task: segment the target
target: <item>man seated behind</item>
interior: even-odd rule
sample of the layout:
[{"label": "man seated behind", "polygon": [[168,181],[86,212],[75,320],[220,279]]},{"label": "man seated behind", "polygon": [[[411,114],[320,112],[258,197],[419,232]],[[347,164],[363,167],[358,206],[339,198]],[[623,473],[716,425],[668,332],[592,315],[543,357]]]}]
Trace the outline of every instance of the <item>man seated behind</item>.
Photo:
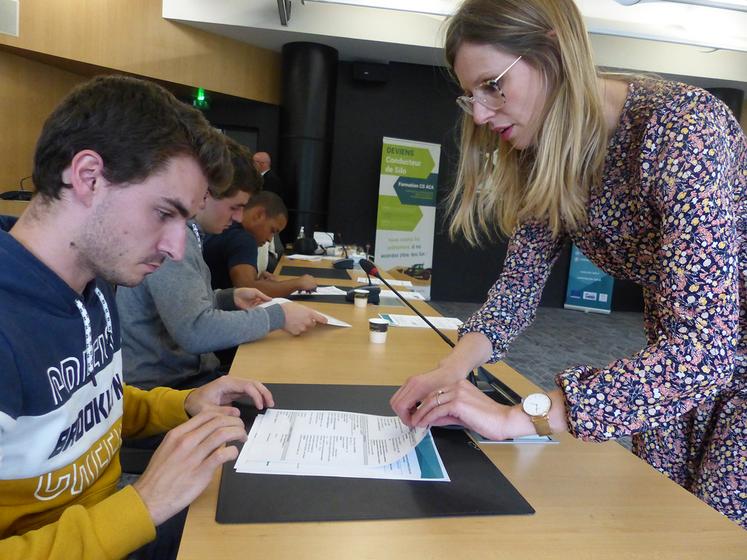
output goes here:
[{"label": "man seated behind", "polygon": [[254,195],[246,206],[242,222],[233,225],[221,234],[208,238],[204,246],[204,257],[211,271],[214,288],[243,287],[255,288],[272,297],[286,297],[296,291],[314,291],[317,286],[315,279],[309,275],[282,281],[277,279],[272,275],[258,273],[257,259],[259,247],[268,242],[278,233],[286,227],[288,220],[288,211],[282,200],[277,194],[267,191],[263,191]]},{"label": "man seated behind", "polygon": [[[206,488],[219,464],[235,459],[239,451],[226,443],[247,438],[237,410],[225,405],[242,395],[250,395],[259,408],[273,404],[270,392],[260,383],[226,376],[193,392],[159,388],[147,392],[123,384],[120,324],[111,284],[135,286],[167,259],[181,259],[184,254],[186,221],[203,202],[208,184],[218,188],[230,179],[230,159],[224,140],[196,109],[179,102],[159,85],[131,78],[107,75],[83,84],[66,97],[46,121],[36,147],[33,172],[36,195],[9,233],[0,230],[0,521],[0,557],[4,560],[123,558],[155,537],[156,529],[188,504]],[[144,437],[169,430],[168,434],[138,481],[118,491],[122,437]]]},{"label": "man seated behind", "polygon": [[240,219],[251,196],[259,196],[261,178],[251,163],[251,151],[228,139],[234,171],[233,181],[226,189],[210,188],[203,206],[187,226],[187,244],[185,258],[180,261],[169,261],[136,288],[119,288],[116,298],[122,322],[124,369],[125,381],[143,389],[161,385],[181,389],[199,386],[220,376],[219,361],[214,352],[259,339],[276,329],[283,329],[296,336],[319,323],[326,323],[325,317],[310,309],[294,303],[256,307],[271,299],[254,288],[212,290],[211,275],[201,253],[205,234],[218,234]]}]

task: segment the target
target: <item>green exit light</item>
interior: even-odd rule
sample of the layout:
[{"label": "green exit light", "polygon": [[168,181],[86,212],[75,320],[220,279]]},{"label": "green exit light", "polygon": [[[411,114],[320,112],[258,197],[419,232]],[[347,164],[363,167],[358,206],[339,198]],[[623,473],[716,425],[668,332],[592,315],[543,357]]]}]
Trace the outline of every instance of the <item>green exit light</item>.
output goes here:
[{"label": "green exit light", "polygon": [[205,91],[204,88],[198,88],[196,93],[193,99],[193,106],[194,106],[200,109],[209,109],[210,105],[209,100]]}]

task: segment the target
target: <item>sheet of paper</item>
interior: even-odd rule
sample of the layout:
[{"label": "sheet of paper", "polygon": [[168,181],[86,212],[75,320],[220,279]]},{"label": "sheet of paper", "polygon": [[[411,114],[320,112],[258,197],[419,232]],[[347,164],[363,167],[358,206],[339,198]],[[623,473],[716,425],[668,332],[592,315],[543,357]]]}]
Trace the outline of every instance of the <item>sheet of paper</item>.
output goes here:
[{"label": "sheet of paper", "polygon": [[327,314],[319,312],[322,315],[327,318],[327,325],[332,326],[348,328],[352,328],[352,325]]},{"label": "sheet of paper", "polygon": [[[418,292],[410,291],[401,291],[399,292],[405,300],[413,300],[424,301],[425,297]],[[396,294],[390,290],[381,290],[380,297],[385,298],[397,298]]]},{"label": "sheet of paper", "polygon": [[330,232],[323,232],[315,231],[312,238],[316,241],[319,246],[324,248],[333,247],[335,244],[334,237],[334,233]]},{"label": "sheet of paper", "polygon": [[[410,315],[390,314],[380,313],[379,317],[387,321],[391,326],[404,327],[429,328],[427,324],[419,317],[414,315]],[[462,325],[462,321],[457,318],[441,317],[429,317],[426,318],[435,326],[439,329],[448,330],[456,330]]]},{"label": "sheet of paper", "polygon": [[293,260],[304,260],[314,262],[322,261],[322,257],[317,255],[292,254],[293,255],[287,255],[287,258]]},{"label": "sheet of paper", "polygon": [[432,482],[449,482],[450,479],[436,448],[430,432],[414,450],[398,461],[389,465],[374,467],[347,467],[344,471],[333,467],[318,465],[305,465],[298,463],[284,463],[272,461],[245,463],[237,472],[256,474],[292,475],[303,476],[320,476],[354,478],[364,478],[423,481]]},{"label": "sheet of paper", "polygon": [[521,444],[558,444],[559,441],[549,436],[531,435],[505,440],[491,440],[472,430],[465,430],[466,432],[472,440],[479,444],[487,444],[491,445],[498,444],[512,445]]},{"label": "sheet of paper", "polygon": [[[411,281],[401,280],[396,280],[392,279],[386,281],[393,286],[412,287],[413,285]],[[381,285],[383,284],[381,280],[377,278],[371,278],[372,284],[377,285]],[[356,281],[360,283],[367,283],[368,279],[365,277],[358,277]]]},{"label": "sheet of paper", "polygon": [[[316,312],[323,316],[327,319],[327,325],[332,326],[350,328],[353,326],[346,322],[340,320],[330,315],[318,311]],[[285,303],[290,303],[290,300],[283,298],[273,298],[272,300],[259,305],[259,307],[266,307],[275,304],[281,305]],[[299,302],[293,302],[297,304]]]},{"label": "sheet of paper", "polygon": [[346,295],[347,292],[338,288],[335,286],[319,286],[312,292],[307,292],[295,291],[290,295],[308,295],[325,296],[329,296]]},{"label": "sheet of paper", "polygon": [[348,412],[332,411],[268,409],[253,426],[242,454],[245,460],[269,460],[309,464],[345,466],[378,466],[390,464],[403,457],[419,443],[426,433],[426,429],[411,429],[404,425],[397,416],[379,416]]},{"label": "sheet of paper", "polygon": [[268,474],[278,474],[443,481],[449,479],[428,429],[409,429],[395,416],[389,417],[337,411],[301,411],[271,409],[257,417],[234,467],[238,472]]}]

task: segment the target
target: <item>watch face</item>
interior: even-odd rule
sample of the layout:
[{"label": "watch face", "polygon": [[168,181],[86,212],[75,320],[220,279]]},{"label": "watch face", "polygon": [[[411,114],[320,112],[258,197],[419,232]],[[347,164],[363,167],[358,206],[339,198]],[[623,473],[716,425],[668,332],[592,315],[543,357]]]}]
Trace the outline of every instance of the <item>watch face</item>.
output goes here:
[{"label": "watch face", "polygon": [[522,407],[525,412],[531,416],[540,416],[545,415],[549,412],[551,405],[551,400],[545,393],[535,393],[527,396],[522,403]]}]

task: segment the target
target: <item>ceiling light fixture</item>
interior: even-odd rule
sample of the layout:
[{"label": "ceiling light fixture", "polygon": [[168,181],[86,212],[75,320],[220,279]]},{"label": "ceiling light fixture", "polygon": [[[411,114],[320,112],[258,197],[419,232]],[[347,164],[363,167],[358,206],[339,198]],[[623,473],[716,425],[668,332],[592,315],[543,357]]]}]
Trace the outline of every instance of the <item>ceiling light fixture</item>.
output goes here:
[{"label": "ceiling light fixture", "polygon": [[455,11],[457,4],[456,0],[302,0],[304,4],[310,2],[347,5],[361,7],[392,10],[444,16],[452,15]]},{"label": "ceiling light fixture", "polygon": [[665,2],[687,4],[697,6],[733,10],[747,12],[747,0],[616,0],[619,4],[627,6],[643,3],[656,2]]}]

